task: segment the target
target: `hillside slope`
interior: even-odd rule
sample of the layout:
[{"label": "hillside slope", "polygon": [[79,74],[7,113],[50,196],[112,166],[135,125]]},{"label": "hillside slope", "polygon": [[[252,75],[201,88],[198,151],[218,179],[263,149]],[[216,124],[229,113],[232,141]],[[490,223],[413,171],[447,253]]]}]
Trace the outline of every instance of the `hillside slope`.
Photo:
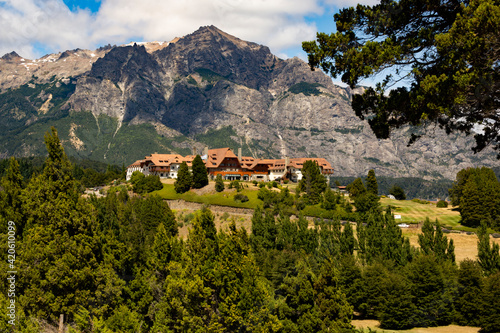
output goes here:
[{"label": "hillside slope", "polygon": [[211,147],[243,147],[244,154],[260,157],[277,157],[285,155],[296,157],[324,157],[331,162],[338,176],[359,176],[374,168],[378,176],[443,178],[453,179],[458,171],[464,167],[483,165],[490,166],[499,165],[491,149],[475,155],[470,151],[474,139],[455,134],[448,136],[439,128],[428,128],[429,135],[409,147],[405,147],[411,132],[424,129],[403,128],[396,132],[391,140],[377,140],[366,122],[356,117],[350,106],[351,89],[335,86],[329,77],[319,71],[311,71],[308,65],[298,58],[283,60],[273,55],[267,47],[241,40],[210,25],[171,42],[152,46],[135,44],[117,47],[108,46],[95,51],[73,50],[31,61],[12,53],[0,58],[0,156],[30,156],[44,153],[43,133],[55,125],[69,154],[117,164],[128,164],[153,152],[188,154],[195,148],[200,153],[205,144]]}]

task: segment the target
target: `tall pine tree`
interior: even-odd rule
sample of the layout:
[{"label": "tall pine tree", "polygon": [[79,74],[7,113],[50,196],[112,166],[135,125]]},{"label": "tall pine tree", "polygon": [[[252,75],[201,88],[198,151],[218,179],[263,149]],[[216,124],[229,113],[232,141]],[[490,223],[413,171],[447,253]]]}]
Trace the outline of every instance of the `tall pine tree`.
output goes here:
[{"label": "tall pine tree", "polygon": [[186,162],[182,162],[180,166],[177,174],[177,178],[174,184],[175,191],[178,193],[183,193],[187,192],[191,188],[192,182],[192,177],[191,172],[190,172]]},{"label": "tall pine tree", "polygon": [[366,181],[366,190],[371,193],[378,196],[378,185],[376,177],[375,178],[375,173],[373,169],[372,169],[370,170],[369,170]]},{"label": "tall pine tree", "polygon": [[203,161],[200,156],[201,155],[196,155],[192,163],[192,187],[196,189],[201,188],[209,184],[207,169]]}]

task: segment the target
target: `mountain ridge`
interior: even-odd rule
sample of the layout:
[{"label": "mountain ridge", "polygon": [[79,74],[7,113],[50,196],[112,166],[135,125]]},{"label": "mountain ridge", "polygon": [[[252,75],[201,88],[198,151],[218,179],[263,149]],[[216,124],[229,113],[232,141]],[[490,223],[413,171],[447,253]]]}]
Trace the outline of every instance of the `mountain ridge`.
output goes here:
[{"label": "mountain ridge", "polygon": [[[377,140],[366,122],[356,117],[350,106],[352,90],[334,85],[330,77],[319,71],[311,71],[308,64],[297,58],[281,59],[272,54],[268,47],[234,37],[213,26],[208,26],[173,41],[160,44],[134,43],[130,45],[105,47],[94,51],[76,49],[31,60],[0,61],[0,115],[6,124],[0,126],[0,156],[29,156],[43,152],[43,134],[52,124],[58,128],[68,154],[119,164],[128,164],[155,151],[185,153],[224,143],[232,148],[243,147],[244,153],[258,157],[279,157],[286,154],[295,157],[325,157],[333,166],[337,176],[359,176],[374,168],[379,175],[399,177],[446,178],[452,180],[460,169],[470,166],[490,166],[499,165],[491,148],[474,156],[471,150],[473,139],[460,134],[447,135],[438,128],[403,128],[396,131],[390,140]],[[423,138],[410,147],[405,147],[410,135],[424,130],[433,131],[432,135]]]}]

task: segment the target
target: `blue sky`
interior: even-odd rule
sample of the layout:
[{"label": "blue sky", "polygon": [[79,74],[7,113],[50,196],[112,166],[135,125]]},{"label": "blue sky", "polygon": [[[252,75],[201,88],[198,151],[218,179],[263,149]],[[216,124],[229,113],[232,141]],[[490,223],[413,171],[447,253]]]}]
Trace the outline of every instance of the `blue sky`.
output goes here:
[{"label": "blue sky", "polygon": [[299,57],[305,60],[306,56],[301,47],[301,42],[314,39],[317,31],[334,32],[333,14],[341,8],[354,5],[359,2],[366,4],[375,4],[378,0],[199,0],[0,0],[0,56],[11,51],[15,51],[25,58],[36,59],[48,53],[55,53],[70,49],[79,48],[93,49],[109,43],[119,45],[135,41],[169,41],[176,37],[181,37],[197,30],[200,26],[213,25],[228,33],[245,40],[269,46],[273,53],[282,58]]}]

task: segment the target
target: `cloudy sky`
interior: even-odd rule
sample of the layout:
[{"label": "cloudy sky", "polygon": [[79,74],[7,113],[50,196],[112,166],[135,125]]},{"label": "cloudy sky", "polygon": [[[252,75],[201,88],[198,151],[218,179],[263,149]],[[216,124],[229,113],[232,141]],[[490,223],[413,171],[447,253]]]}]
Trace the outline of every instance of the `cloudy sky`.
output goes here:
[{"label": "cloudy sky", "polygon": [[377,0],[171,0],[0,0],[0,56],[11,51],[15,51],[25,58],[36,59],[46,54],[77,48],[93,49],[109,43],[119,45],[134,41],[169,41],[176,37],[180,37],[190,33],[205,25],[214,25],[226,32],[246,40],[269,46],[272,52],[282,58],[297,56],[305,59],[305,55],[301,48],[301,42],[305,40],[313,40],[317,31],[330,32],[334,31],[333,14],[341,8],[361,2],[372,5]]}]

